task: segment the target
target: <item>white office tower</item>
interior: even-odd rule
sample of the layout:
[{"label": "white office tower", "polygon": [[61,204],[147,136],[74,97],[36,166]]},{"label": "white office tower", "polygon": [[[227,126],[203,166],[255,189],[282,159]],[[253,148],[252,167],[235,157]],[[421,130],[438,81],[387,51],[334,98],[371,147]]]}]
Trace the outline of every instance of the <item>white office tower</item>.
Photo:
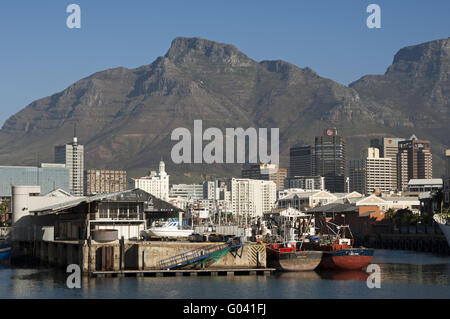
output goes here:
[{"label": "white office tower", "polygon": [[143,190],[159,198],[167,201],[169,198],[169,177],[165,170],[165,164],[162,160],[159,165],[159,172],[151,171],[149,175],[140,178],[134,179],[135,183],[135,187]]},{"label": "white office tower", "polygon": [[207,181],[203,182],[203,198],[205,199],[214,200],[218,200],[220,191],[218,179],[213,181]]},{"label": "white office tower", "polygon": [[71,193],[75,196],[83,196],[84,190],[84,146],[79,144],[78,143],[77,137],[73,137],[73,142],[65,145],[55,146],[55,163],[65,164],[67,169],[69,167],[69,179],[69,188]]},{"label": "white office tower", "polygon": [[349,171],[350,179],[350,191],[356,191],[363,194],[371,194],[376,191],[380,191],[384,193],[388,193],[396,187],[393,185],[392,174],[393,161],[392,158],[384,158],[379,156],[379,149],[375,148],[367,148],[367,157],[362,159],[350,161],[350,167]]},{"label": "white office tower", "polygon": [[169,194],[171,198],[182,198],[186,200],[202,200],[203,198],[203,185],[201,184],[174,184],[176,185],[172,185],[171,190],[170,188]]},{"label": "white office tower", "polygon": [[231,198],[233,214],[241,218],[250,217],[259,217],[263,215],[263,213],[270,211],[274,207],[276,200],[276,185],[273,181],[269,181],[248,179],[239,179],[233,178],[231,181]]}]

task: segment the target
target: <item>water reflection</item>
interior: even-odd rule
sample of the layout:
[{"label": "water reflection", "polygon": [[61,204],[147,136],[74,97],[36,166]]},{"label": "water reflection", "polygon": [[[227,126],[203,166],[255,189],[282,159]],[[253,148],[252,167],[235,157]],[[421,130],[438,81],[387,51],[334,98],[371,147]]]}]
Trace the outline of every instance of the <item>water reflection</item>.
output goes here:
[{"label": "water reflection", "polygon": [[118,278],[105,278],[91,279],[82,276],[82,289],[69,289],[66,285],[67,274],[63,271],[41,268],[0,268],[0,298],[181,298],[256,298],[260,299],[271,298],[430,298],[450,298],[450,259],[423,254],[419,255],[396,251],[382,251],[376,254],[373,261],[381,267],[381,289],[369,289],[366,284],[369,274],[364,271],[341,271],[337,272],[323,271],[294,272],[278,273],[271,276],[162,277]]},{"label": "water reflection", "polygon": [[320,278],[329,280],[358,281],[367,281],[369,274],[363,270],[345,270],[331,271],[327,270],[329,271],[318,271]]},{"label": "water reflection", "polygon": [[402,264],[379,264],[381,268],[381,282],[422,285],[441,285],[448,286],[450,283],[450,264],[430,264],[426,265],[418,264],[420,265]]},{"label": "water reflection", "polygon": [[318,273],[314,271],[305,271],[301,272],[284,272],[275,274],[279,279],[284,280],[316,280],[320,279],[320,277]]}]

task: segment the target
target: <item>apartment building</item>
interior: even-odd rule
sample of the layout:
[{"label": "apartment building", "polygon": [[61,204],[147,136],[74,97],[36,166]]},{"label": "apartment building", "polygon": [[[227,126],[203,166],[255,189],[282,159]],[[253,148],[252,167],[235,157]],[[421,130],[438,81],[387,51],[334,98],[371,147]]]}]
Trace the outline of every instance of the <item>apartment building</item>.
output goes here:
[{"label": "apartment building", "polygon": [[125,191],[127,188],[127,177],[126,171],[120,170],[106,170],[90,169],[85,172],[85,178],[86,190],[85,194],[89,196],[96,194],[109,193]]},{"label": "apartment building", "polygon": [[378,148],[368,148],[366,157],[362,159],[358,159],[350,161],[349,166],[350,187],[350,191],[356,191],[363,194],[372,194],[377,191],[380,191],[384,193],[388,193],[395,188],[392,182],[392,172],[393,162],[392,158],[386,158],[380,157],[379,150]]},{"label": "apartment building", "polygon": [[276,184],[272,181],[248,179],[242,179],[232,178],[230,183],[231,185],[231,206],[234,214],[240,217],[258,217],[262,216],[264,212],[268,212],[274,207],[276,200]]}]

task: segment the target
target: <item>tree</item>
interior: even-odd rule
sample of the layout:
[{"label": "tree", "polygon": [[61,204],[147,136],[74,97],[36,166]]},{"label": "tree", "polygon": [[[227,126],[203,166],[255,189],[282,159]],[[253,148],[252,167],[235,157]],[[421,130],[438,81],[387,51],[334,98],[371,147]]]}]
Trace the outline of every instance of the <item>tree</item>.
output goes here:
[{"label": "tree", "polygon": [[409,225],[416,224],[418,221],[420,217],[419,215],[413,213],[411,210],[407,209],[400,209],[396,211],[395,212],[390,209],[387,213],[388,218],[395,222],[395,224]]},{"label": "tree", "polygon": [[392,221],[395,214],[395,211],[391,208],[389,208],[386,212],[385,218],[388,220],[391,220]]}]

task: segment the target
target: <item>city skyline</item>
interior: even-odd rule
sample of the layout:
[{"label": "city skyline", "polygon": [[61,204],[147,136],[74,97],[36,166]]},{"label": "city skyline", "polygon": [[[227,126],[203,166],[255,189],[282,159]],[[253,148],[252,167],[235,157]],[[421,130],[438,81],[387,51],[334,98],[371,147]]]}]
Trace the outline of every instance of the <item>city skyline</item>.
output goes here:
[{"label": "city skyline", "polygon": [[[254,164],[246,163],[242,164],[241,178],[274,180],[277,185],[277,190],[281,190],[285,187],[282,181],[290,179],[294,180],[299,177],[312,179],[316,177],[327,178],[324,170],[321,175],[315,168],[317,163],[315,147],[306,145],[307,146],[291,146],[289,164],[285,167],[272,164]],[[80,194],[82,188],[85,194],[87,189],[86,183],[92,177],[87,177],[89,172],[100,174],[108,173],[114,174],[123,172],[126,177],[126,170],[121,170],[114,167],[100,168],[101,169],[84,164],[84,146],[78,142],[78,138],[74,135],[72,142],[62,145],[55,145],[55,159],[54,163],[37,162],[38,167],[58,167],[57,165],[62,164],[70,170],[70,190],[75,189],[72,185],[78,183],[76,194]],[[423,172],[417,174],[417,166],[415,171],[410,173],[406,171],[403,183],[404,189],[411,178],[432,178],[433,165],[431,159],[432,154],[430,151],[432,143],[419,139],[414,134],[409,138],[388,137],[373,139],[366,146],[361,149],[363,153],[368,151],[372,153],[367,158],[381,159],[388,157],[392,158],[392,172],[396,172],[400,164],[397,157],[402,158],[406,155],[398,155],[399,145],[395,144],[395,150],[390,146],[385,145],[386,141],[400,141],[407,145],[412,141],[420,145],[427,142],[428,159],[430,168],[422,168]],[[152,170],[156,167],[156,163],[150,163],[147,167],[149,173],[145,176],[132,176],[125,182],[126,186],[120,186],[119,190],[123,190],[123,187],[128,187],[129,181],[146,180],[159,179],[159,173]],[[352,168],[359,168],[363,166],[359,163],[363,158],[344,159],[339,159],[343,170],[343,176],[350,177]],[[402,190],[398,183],[396,173],[388,184],[394,189]],[[445,160],[445,169],[448,175],[450,159],[450,149],[444,152]],[[338,132],[325,128],[323,136],[316,137],[317,144],[317,138],[332,137]],[[162,157],[158,163],[160,172],[166,175],[164,162]],[[73,177],[73,161],[82,168],[75,167],[76,177]],[[32,166],[9,165],[0,167],[27,167],[32,170]],[[237,174],[227,176],[220,176],[219,179],[228,178],[236,178]],[[71,149],[75,144],[80,150],[75,154]],[[166,186],[166,198],[169,191],[168,186],[180,183],[177,181]],[[196,182],[203,182],[209,179],[205,176]],[[307,149],[307,153],[299,155],[299,151],[303,152]],[[345,140],[345,136],[336,136],[340,139]],[[106,189],[114,186],[101,185]],[[374,156],[372,149],[376,148],[377,152]],[[334,166],[331,160],[327,165]],[[37,179],[39,182],[39,176],[35,174]],[[282,173],[282,180],[278,175]],[[378,144],[380,140],[385,142]],[[91,180],[95,181],[93,175]]]}]

